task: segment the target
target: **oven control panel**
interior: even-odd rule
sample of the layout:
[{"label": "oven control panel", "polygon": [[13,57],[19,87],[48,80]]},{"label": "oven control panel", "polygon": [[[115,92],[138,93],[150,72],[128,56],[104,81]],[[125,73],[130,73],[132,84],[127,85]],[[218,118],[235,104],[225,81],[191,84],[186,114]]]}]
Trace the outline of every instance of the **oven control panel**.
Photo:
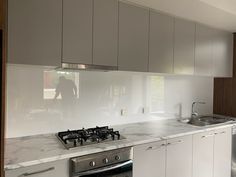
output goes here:
[{"label": "oven control panel", "polygon": [[70,159],[70,164],[72,173],[79,173],[85,171],[92,170],[97,168],[101,168],[107,166],[123,162],[128,161],[132,159],[132,153],[133,155],[132,148],[130,147],[126,148],[123,148],[110,151],[107,151],[99,153],[87,155]]}]

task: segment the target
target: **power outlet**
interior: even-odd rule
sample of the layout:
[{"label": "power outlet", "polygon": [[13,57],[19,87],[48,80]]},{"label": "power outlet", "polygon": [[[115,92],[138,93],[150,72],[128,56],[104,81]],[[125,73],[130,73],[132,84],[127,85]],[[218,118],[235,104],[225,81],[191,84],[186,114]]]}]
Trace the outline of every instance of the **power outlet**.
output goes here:
[{"label": "power outlet", "polygon": [[126,116],[127,114],[127,109],[121,109],[121,113],[120,111],[121,116]]},{"label": "power outlet", "polygon": [[142,110],[142,114],[148,114],[149,112],[149,107],[143,107]]}]

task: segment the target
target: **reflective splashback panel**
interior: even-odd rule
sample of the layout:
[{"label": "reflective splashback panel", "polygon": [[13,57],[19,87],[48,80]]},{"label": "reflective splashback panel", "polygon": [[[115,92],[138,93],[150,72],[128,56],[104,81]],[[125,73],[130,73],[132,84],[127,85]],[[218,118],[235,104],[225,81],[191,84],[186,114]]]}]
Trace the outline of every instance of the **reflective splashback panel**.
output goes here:
[{"label": "reflective splashback panel", "polygon": [[160,119],[173,118],[184,116],[189,116],[191,111],[191,103],[194,101],[203,101],[207,103],[203,106],[196,107],[200,113],[212,113],[213,89],[213,78],[205,77],[181,76],[161,75],[140,73],[109,71],[111,72],[79,71],[59,71],[36,66],[8,65],[7,70],[7,137],[25,136],[29,135],[47,133],[53,133],[70,129],[76,129],[87,128],[96,126],[111,125],[152,120]]}]

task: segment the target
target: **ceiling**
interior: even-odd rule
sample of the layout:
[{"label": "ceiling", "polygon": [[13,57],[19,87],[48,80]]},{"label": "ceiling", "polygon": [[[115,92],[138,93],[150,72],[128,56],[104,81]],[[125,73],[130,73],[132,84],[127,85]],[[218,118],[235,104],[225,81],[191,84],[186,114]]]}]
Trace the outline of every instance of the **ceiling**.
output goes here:
[{"label": "ceiling", "polygon": [[236,32],[236,0],[130,0],[128,1],[132,2],[161,11],[162,11],[175,16],[180,17],[198,22],[214,27],[222,29],[233,32]]}]

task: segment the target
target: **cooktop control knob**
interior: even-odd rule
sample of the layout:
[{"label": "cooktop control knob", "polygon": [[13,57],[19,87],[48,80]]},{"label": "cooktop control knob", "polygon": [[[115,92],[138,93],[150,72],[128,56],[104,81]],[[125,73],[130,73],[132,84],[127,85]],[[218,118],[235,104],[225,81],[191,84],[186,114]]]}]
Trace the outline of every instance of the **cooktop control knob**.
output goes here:
[{"label": "cooktop control knob", "polygon": [[96,165],[95,161],[92,161],[88,164],[92,167],[96,166]]},{"label": "cooktop control knob", "polygon": [[118,155],[116,155],[115,158],[115,160],[120,160],[120,156]]},{"label": "cooktop control knob", "polygon": [[106,159],[103,159],[103,163],[106,164],[109,162],[108,158],[104,158]]}]

